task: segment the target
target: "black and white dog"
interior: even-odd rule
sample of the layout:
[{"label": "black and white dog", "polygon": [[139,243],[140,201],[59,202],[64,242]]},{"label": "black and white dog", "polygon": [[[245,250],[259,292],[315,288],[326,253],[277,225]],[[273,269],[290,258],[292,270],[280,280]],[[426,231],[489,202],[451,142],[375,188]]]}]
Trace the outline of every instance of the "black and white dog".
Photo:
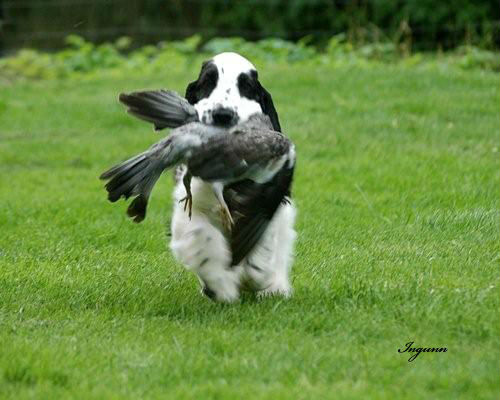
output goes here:
[{"label": "black and white dog", "polygon": [[[269,294],[292,295],[289,274],[293,258],[293,245],[296,234],[293,228],[296,212],[291,200],[281,204],[260,241],[248,257],[235,267],[230,267],[231,255],[221,219],[220,205],[210,185],[194,177],[191,184],[193,202],[191,220],[180,202],[187,195],[180,174],[174,193],[174,209],[172,221],[172,236],[170,246],[175,257],[189,269],[197,274],[203,286],[210,288],[210,296],[219,301],[231,302],[238,299],[240,288],[244,285],[263,295]],[[247,120],[252,114],[262,112],[270,117],[274,130],[281,131],[279,120],[271,96],[259,82],[256,68],[245,58],[235,53],[221,53],[203,64],[198,79],[188,85],[185,97],[195,107],[202,122],[208,124],[228,127]]]}]

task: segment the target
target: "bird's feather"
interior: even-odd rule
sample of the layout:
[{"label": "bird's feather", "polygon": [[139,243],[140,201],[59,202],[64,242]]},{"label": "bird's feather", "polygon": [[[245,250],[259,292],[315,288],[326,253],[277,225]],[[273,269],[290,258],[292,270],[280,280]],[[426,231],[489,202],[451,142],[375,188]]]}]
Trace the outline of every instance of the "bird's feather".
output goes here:
[{"label": "bird's feather", "polygon": [[230,245],[232,253],[232,265],[237,265],[248,255],[259,241],[266,230],[280,204],[286,200],[286,196],[289,196],[293,177],[294,168],[285,164],[277,174],[268,182],[260,184],[247,180],[239,182],[228,186],[224,192],[224,197],[232,214],[235,221],[235,225],[232,230],[230,241]]},{"label": "bird's feather", "polygon": [[198,121],[198,115],[194,107],[183,98],[173,91],[167,90],[154,90],[152,91],[145,91],[133,92],[128,94],[124,93],[120,94],[119,98],[120,102],[127,106],[129,113],[141,119],[154,124],[155,130],[160,130],[166,128],[176,128],[187,123]]},{"label": "bird's feather", "polygon": [[133,196],[137,196],[128,209],[129,216],[134,217],[134,222],[141,222],[145,217],[148,200],[154,185],[164,171],[186,161],[187,155],[196,154],[196,149],[203,140],[207,140],[216,133],[225,132],[217,128],[209,127],[196,122],[179,127],[173,130],[171,135],[154,144],[150,149],[113,167],[101,174],[100,179],[110,181],[104,186],[108,192],[108,198],[112,203],[123,197],[127,199]]}]

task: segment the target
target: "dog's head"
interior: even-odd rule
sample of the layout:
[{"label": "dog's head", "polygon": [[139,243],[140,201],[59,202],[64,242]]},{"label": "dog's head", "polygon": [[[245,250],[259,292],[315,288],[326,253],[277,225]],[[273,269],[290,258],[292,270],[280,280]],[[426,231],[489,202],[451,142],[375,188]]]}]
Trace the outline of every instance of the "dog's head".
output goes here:
[{"label": "dog's head", "polygon": [[271,96],[259,82],[256,69],[247,59],[235,53],[222,53],[203,63],[198,79],[188,85],[185,97],[197,110],[200,120],[206,124],[230,127],[240,122],[244,122],[253,114],[261,112],[269,116],[275,131],[281,131],[279,120]]}]

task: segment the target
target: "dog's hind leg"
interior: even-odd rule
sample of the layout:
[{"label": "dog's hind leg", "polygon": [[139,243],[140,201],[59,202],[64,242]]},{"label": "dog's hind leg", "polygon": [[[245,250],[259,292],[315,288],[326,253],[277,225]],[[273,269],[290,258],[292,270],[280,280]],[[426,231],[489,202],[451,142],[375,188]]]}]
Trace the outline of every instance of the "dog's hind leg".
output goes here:
[{"label": "dog's hind leg", "polygon": [[246,260],[241,264],[245,266],[246,275],[261,296],[278,294],[287,297],[291,296],[292,292],[289,275],[293,261],[293,250],[296,233],[293,227],[295,219],[296,210],[292,203],[281,205],[278,209],[262,239]]}]

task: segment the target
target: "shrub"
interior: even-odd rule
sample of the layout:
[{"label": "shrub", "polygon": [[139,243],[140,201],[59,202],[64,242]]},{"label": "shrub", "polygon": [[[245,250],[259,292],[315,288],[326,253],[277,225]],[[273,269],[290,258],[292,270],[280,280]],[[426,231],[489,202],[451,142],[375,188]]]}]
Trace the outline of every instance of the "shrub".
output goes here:
[{"label": "shrub", "polygon": [[[257,62],[310,63],[324,63],[356,65],[365,65],[369,62],[401,62],[405,65],[414,65],[436,57],[429,55],[423,56],[417,53],[410,57],[392,42],[377,42],[355,47],[347,41],[345,33],[331,38],[322,52],[310,44],[310,36],[294,42],[270,38],[255,42],[250,42],[240,38],[215,38],[202,45],[200,36],[193,36],[182,41],[162,42],[156,45],[147,45],[130,51],[130,39],[126,37],[120,38],[113,43],[94,44],[78,36],[72,35],[66,39],[67,47],[59,52],[46,53],[30,49],[21,50],[11,57],[0,59],[0,76],[8,80],[23,78],[38,79],[91,77],[106,72],[115,74],[143,73],[141,74],[162,73],[166,65],[170,68],[184,68],[192,64],[192,59],[199,57],[207,58],[214,54],[226,51],[235,51]],[[464,46],[441,58],[441,62],[446,62],[465,69],[485,69],[500,70],[500,61],[495,53],[470,46]]]}]

